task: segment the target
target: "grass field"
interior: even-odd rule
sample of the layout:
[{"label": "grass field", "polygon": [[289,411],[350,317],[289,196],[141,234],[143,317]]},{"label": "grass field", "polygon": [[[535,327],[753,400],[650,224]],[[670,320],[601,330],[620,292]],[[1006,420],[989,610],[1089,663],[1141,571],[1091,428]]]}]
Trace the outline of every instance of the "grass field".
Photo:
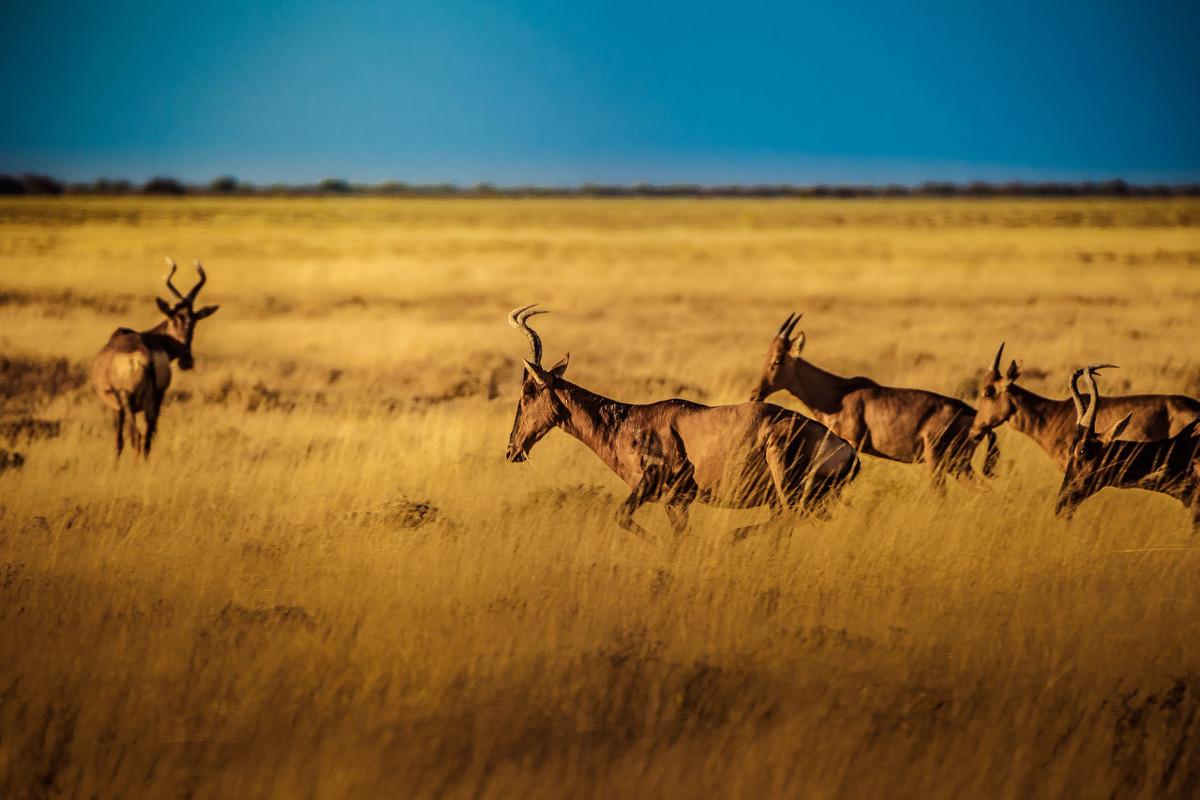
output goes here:
[{"label": "grass field", "polygon": [[[1200,551],[1182,507],[1162,495],[1104,490],[1067,524],[1051,513],[1060,474],[1031,440],[1002,428],[999,477],[980,486],[930,491],[921,468],[869,460],[831,522],[782,525],[734,544],[728,530],[762,514],[696,508],[688,535],[674,543],[661,507],[638,512],[652,539],[642,542],[611,523],[625,487],[581,444],[555,431],[519,466],[503,461],[526,342],[503,321],[510,307],[537,300],[555,313],[538,319],[550,362],[571,351],[571,380],[614,398],[639,402],[677,396],[718,404],[747,398],[774,330],[791,310],[805,311],[806,356],[824,368],[966,397],[1002,339],[1024,366],[1023,386],[1063,397],[1070,367],[1111,360],[1104,389],[1200,393],[1200,201],[697,201],[265,199],[5,199],[0,204],[0,443],[25,461],[0,475],[0,797],[144,797],[1185,797],[1200,794]],[[155,325],[166,256],[203,259],[210,279],[200,298],[222,309],[196,329],[196,370],[176,372],[151,460],[113,459],[112,419],[84,383],[86,365],[115,327]]]}]

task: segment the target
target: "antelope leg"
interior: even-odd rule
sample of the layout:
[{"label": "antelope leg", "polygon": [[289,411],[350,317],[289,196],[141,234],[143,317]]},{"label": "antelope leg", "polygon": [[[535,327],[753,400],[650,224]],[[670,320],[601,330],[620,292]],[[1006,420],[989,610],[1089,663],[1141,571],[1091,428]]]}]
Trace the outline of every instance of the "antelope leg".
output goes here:
[{"label": "antelope leg", "polygon": [[817,520],[829,520],[832,516],[831,507],[832,503],[831,496],[837,486],[835,482],[827,480],[814,480],[811,484],[804,502],[804,510],[807,515]]},{"label": "antelope leg", "polygon": [[1000,458],[1000,451],[997,444],[997,438],[994,431],[989,430],[983,435],[986,442],[986,452],[983,467],[983,476],[989,478],[995,476],[995,470]]},{"label": "antelope leg", "polygon": [[633,515],[642,504],[649,498],[658,494],[662,486],[660,465],[654,464],[645,468],[640,480],[631,493],[618,510],[616,521],[619,526],[639,536],[644,537],[648,535],[644,528],[633,520]]},{"label": "antelope leg", "polygon": [[948,469],[956,479],[965,482],[973,482],[977,477],[971,462],[978,443],[978,439],[972,439],[966,432],[954,437],[948,444],[945,457]]},{"label": "antelope leg", "polygon": [[143,446],[143,437],[140,429],[138,428],[135,413],[130,412],[127,416],[130,441],[135,453],[140,453]]},{"label": "antelope leg", "polygon": [[640,537],[645,537],[649,535],[646,530],[632,518],[634,513],[641,504],[637,497],[637,493],[633,492],[630,496],[622,505],[619,510],[616,519],[617,524],[622,528]]},{"label": "antelope leg", "polygon": [[681,534],[685,532],[688,526],[689,516],[689,506],[685,505],[674,505],[668,504],[666,508],[667,515],[673,529],[676,534]]},{"label": "antelope leg", "polygon": [[927,436],[923,440],[924,459],[932,486],[939,492],[943,492],[945,488],[945,466],[942,462],[934,440]]},{"label": "antelope leg", "polygon": [[148,457],[150,453],[153,438],[157,430],[157,426],[163,397],[163,391],[154,390],[145,406],[146,431],[144,439],[144,444],[143,455]]},{"label": "antelope leg", "polygon": [[122,403],[116,412],[116,422],[115,426],[116,438],[116,455],[119,458],[123,450],[124,444],[125,408]]},{"label": "antelope leg", "polygon": [[135,452],[140,452],[142,445],[142,437],[136,423],[136,414],[133,409],[131,403],[131,398],[129,392],[119,392],[118,398],[125,421],[130,442]]},{"label": "antelope leg", "polygon": [[786,491],[787,467],[785,449],[777,436],[773,436],[765,443],[765,455],[776,497],[782,510],[787,512],[792,510],[792,505]]},{"label": "antelope leg", "polygon": [[772,518],[764,522],[738,527],[732,531],[732,540],[734,543],[742,541],[752,534],[768,527],[777,522],[783,514],[773,509]]},{"label": "antelope leg", "polygon": [[688,525],[689,507],[696,498],[698,493],[698,487],[694,478],[694,466],[689,462],[684,462],[683,467],[670,476],[667,484],[666,509],[669,519],[676,534],[684,533]]}]

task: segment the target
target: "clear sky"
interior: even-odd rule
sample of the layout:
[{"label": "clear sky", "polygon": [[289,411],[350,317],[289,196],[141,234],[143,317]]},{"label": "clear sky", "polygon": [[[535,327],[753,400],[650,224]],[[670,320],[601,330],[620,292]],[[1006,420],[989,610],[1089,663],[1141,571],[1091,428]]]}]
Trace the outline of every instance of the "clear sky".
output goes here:
[{"label": "clear sky", "polygon": [[1093,179],[1200,180],[1200,2],[1080,2],[699,2],[524,0],[488,3],[454,0],[374,2],[336,1],[78,2],[7,0],[0,5],[0,97],[0,172],[41,171],[69,179],[171,175],[198,182],[224,173],[255,182],[302,182],[333,176],[368,182],[386,180],[566,184],[582,182],[916,182],[927,179]]}]

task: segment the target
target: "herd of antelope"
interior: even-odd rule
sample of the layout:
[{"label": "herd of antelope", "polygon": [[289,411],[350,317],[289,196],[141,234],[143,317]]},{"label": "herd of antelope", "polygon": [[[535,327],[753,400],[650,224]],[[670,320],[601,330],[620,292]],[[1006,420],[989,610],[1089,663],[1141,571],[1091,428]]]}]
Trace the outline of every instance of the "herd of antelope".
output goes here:
[{"label": "herd of antelope", "polygon": [[[1191,512],[1194,531],[1200,532],[1200,400],[1181,395],[1134,395],[1101,399],[1095,377],[1109,365],[1094,365],[1074,371],[1068,383],[1071,398],[1056,401],[1019,386],[1020,369],[1014,360],[1002,373],[1003,343],[981,382],[977,409],[960,400],[925,390],[883,386],[866,377],[845,378],[822,369],[802,357],[806,336],[795,329],[801,317],[791,314],[772,340],[760,378],[748,402],[713,407],[677,398],[646,404],[629,404],[606,398],[564,379],[568,356],[548,368],[542,365],[542,341],[529,319],[543,312],[532,304],[512,310],[507,321],[527,337],[530,347],[506,455],[508,462],[524,462],[535,444],[556,427],[580,440],[631,488],[616,517],[620,527],[642,536],[646,532],[632,517],[644,502],[661,502],[676,533],[686,529],[690,505],[697,500],[726,508],[769,508],[773,517],[789,513],[825,518],[843,490],[860,472],[860,453],[906,463],[923,463],[935,487],[942,487],[947,476],[973,480],[972,457],[980,444],[987,442],[982,472],[990,477],[999,457],[994,429],[1007,422],[1036,441],[1064,472],[1055,513],[1069,517],[1080,503],[1104,487],[1151,489],[1177,499]],[[193,307],[207,277],[197,260],[198,283],[184,296],[171,282],[177,267],[169,258],[166,285],[177,302],[156,301],[165,319],[143,332],[119,327],[94,360],[90,376],[96,393],[116,414],[116,451],[121,456],[126,429],[134,448],[148,457],[174,361],[184,370],[193,368],[192,343],[196,323],[214,313],[218,306]],[[810,417],[764,401],[777,391],[789,391],[810,411]],[[134,416],[142,412],[146,434],[141,435]],[[1078,383],[1086,375],[1088,395],[1081,394]]]}]

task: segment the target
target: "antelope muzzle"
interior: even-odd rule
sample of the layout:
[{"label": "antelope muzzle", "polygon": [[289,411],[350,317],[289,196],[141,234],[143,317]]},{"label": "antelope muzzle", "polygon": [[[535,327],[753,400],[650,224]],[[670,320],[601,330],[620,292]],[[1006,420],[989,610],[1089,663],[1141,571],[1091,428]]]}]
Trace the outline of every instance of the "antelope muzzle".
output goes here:
[{"label": "antelope muzzle", "polygon": [[527,460],[527,455],[524,449],[516,446],[511,442],[507,446],[505,458],[508,463],[520,463]]}]

